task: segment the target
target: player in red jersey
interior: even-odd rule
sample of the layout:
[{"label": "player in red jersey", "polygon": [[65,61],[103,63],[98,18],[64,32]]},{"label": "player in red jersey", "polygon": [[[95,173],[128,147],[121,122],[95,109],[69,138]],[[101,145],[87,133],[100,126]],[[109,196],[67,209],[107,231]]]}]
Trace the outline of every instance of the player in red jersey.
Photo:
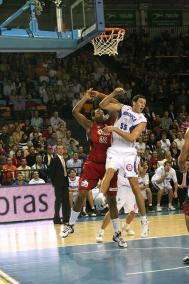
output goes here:
[{"label": "player in red jersey", "polygon": [[[101,93],[93,91],[92,88],[86,92],[84,96],[73,109],[73,114],[79,124],[83,126],[87,133],[89,137],[91,145],[91,149],[83,168],[83,172],[80,178],[79,185],[79,194],[74,206],[73,210],[71,210],[71,214],[68,226],[65,228],[61,234],[62,237],[65,238],[70,234],[74,232],[73,226],[76,222],[82,207],[84,201],[89,190],[93,188],[97,185],[98,181],[102,179],[105,173],[106,152],[108,148],[111,144],[111,133],[104,133],[102,129],[107,125],[111,125],[115,121],[115,116],[112,114],[110,114],[110,118],[106,121],[104,119],[104,112],[99,108],[95,109],[92,115],[92,120],[87,119],[81,112],[83,106],[87,101],[92,99],[93,97],[97,97],[98,99],[102,99],[106,96]],[[121,238],[121,234],[119,230],[119,222],[117,206],[116,202],[117,184],[117,175],[115,175],[111,182],[110,187],[107,193],[107,200],[109,207],[111,218],[115,233],[112,239],[121,247],[127,247],[127,243]],[[118,88],[116,92],[119,92]]]},{"label": "player in red jersey", "polygon": [[[188,231],[189,233],[189,184],[186,184],[187,180],[187,172],[189,171],[188,167],[189,147],[189,128],[188,128],[185,135],[185,141],[183,146],[179,157],[178,158],[178,164],[182,173],[183,173],[183,180],[184,186],[188,187],[187,188],[187,191],[184,203],[183,204],[183,210],[185,217],[185,223]],[[183,258],[183,262],[188,265],[189,263],[189,254],[188,254]]]}]

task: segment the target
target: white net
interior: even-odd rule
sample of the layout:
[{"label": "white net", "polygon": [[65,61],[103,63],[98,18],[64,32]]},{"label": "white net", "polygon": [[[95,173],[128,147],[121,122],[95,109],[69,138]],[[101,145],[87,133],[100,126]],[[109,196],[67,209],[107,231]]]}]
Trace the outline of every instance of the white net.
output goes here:
[{"label": "white net", "polygon": [[109,55],[109,56],[118,54],[118,45],[120,41],[123,41],[125,33],[125,31],[124,29],[114,28],[107,28],[104,32],[96,37],[91,41],[94,47],[94,55],[100,55],[98,56],[105,55]]}]

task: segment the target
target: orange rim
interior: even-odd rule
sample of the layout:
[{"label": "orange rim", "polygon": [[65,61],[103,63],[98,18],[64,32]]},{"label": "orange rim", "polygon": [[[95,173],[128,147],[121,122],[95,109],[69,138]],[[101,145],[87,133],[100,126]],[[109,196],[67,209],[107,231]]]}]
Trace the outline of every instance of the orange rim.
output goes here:
[{"label": "orange rim", "polygon": [[100,38],[98,37],[103,38],[110,38],[108,37],[112,36],[112,34],[103,34],[106,32],[110,32],[114,31],[115,33],[113,35],[113,38],[116,38],[117,37],[119,32],[121,31],[125,33],[125,30],[122,28],[105,28],[105,31],[101,34],[97,35],[96,38]]}]

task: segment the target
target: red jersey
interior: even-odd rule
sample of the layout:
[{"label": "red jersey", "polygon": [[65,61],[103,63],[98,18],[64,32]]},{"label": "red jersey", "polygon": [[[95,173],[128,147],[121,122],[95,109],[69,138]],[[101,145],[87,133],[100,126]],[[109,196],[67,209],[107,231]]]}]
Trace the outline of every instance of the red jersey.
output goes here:
[{"label": "red jersey", "polygon": [[106,159],[106,154],[107,150],[111,145],[111,137],[112,137],[111,133],[105,133],[101,130],[108,124],[99,124],[95,122],[93,122],[90,134],[91,149],[88,156],[87,160],[88,160],[101,163],[105,163]]}]

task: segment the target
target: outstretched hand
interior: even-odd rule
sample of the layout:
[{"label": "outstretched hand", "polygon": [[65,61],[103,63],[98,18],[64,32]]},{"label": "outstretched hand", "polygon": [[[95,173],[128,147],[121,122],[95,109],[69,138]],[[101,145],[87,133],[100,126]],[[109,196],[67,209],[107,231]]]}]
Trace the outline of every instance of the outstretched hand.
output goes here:
[{"label": "outstretched hand", "polygon": [[87,90],[85,94],[85,97],[89,100],[93,99],[93,98],[98,96],[98,92],[94,90],[92,89],[94,88],[91,88]]},{"label": "outstretched hand", "polygon": [[113,91],[116,96],[122,95],[126,93],[126,91],[122,88],[118,87],[120,88],[115,88],[114,91]]},{"label": "outstretched hand", "polygon": [[102,129],[104,131],[102,132],[108,133],[112,133],[115,129],[115,127],[113,126],[107,126]]}]

